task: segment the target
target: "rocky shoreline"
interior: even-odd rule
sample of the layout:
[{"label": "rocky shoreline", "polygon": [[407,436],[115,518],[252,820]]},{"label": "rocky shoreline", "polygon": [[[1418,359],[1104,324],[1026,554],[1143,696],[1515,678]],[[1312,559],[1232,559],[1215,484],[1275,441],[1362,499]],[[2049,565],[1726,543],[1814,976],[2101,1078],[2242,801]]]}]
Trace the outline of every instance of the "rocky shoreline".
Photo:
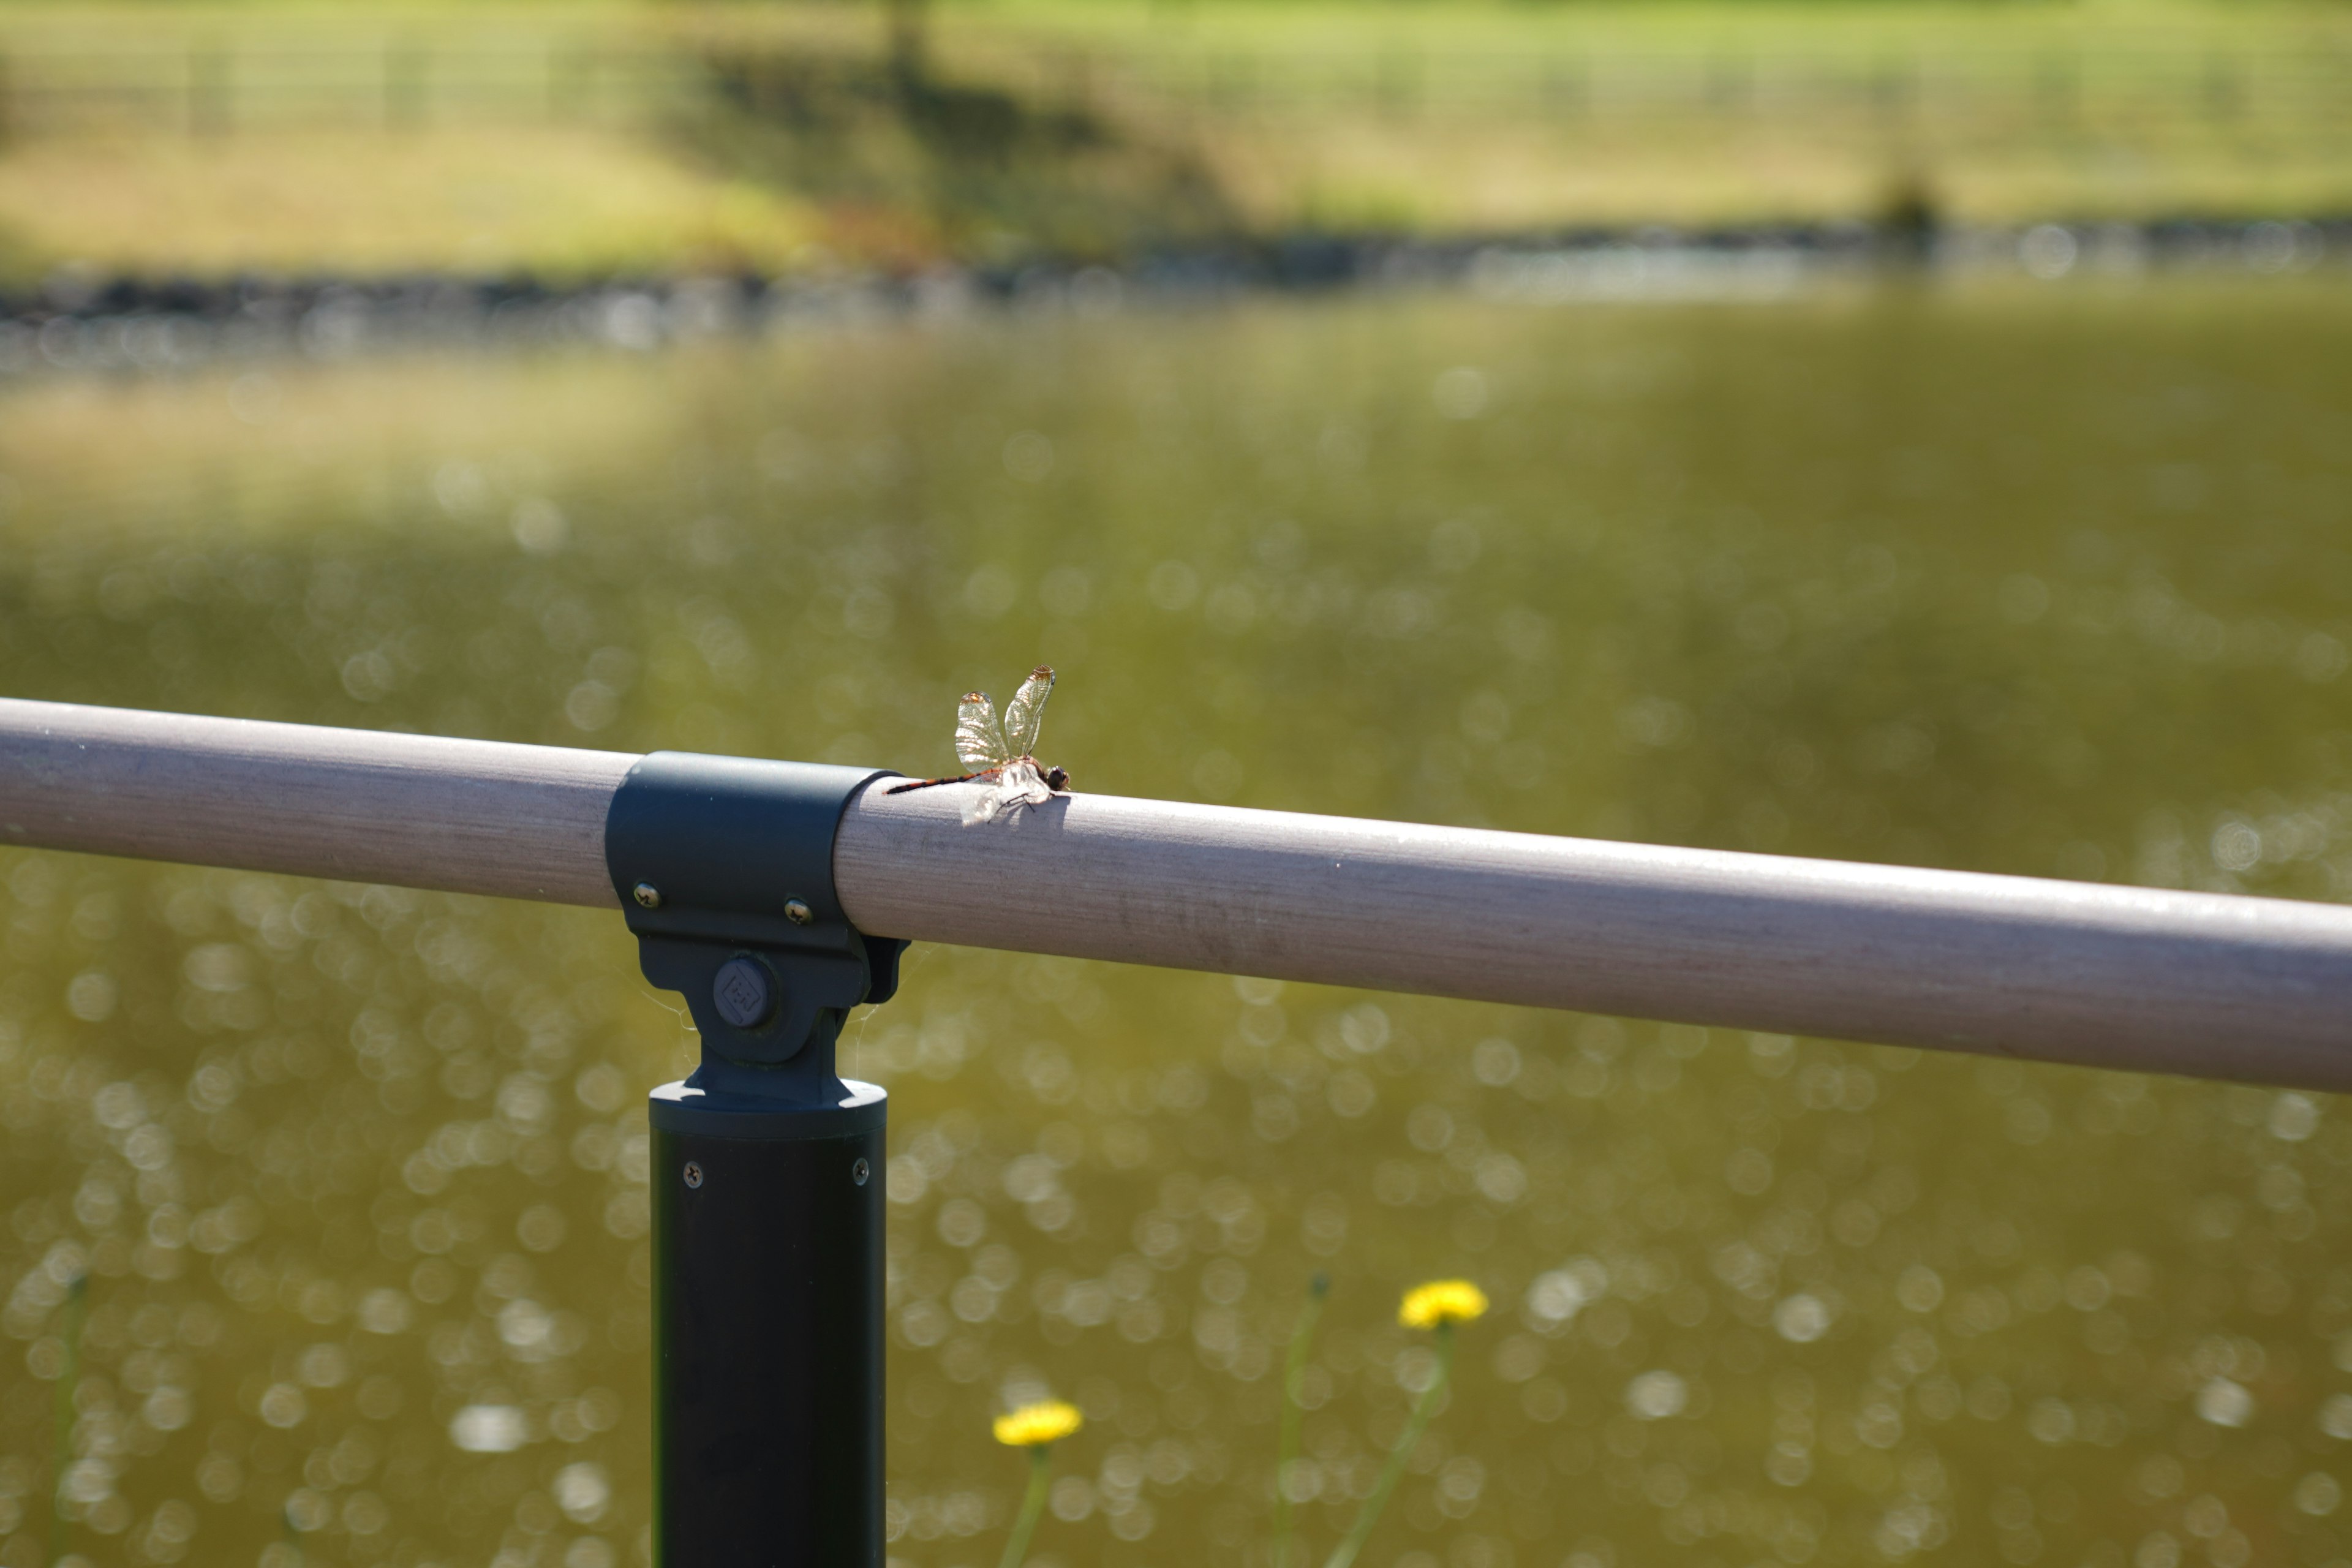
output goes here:
[{"label": "rocky shoreline", "polygon": [[563,286],[524,278],[417,277],[362,279],[250,277],[213,281],[102,277],[69,269],[30,289],[0,293],[0,378],[60,372],[162,372],[257,356],[347,357],[362,352],[456,342],[513,344],[592,343],[641,352],[682,340],[758,333],[796,324],[1009,310],[1099,314],[1130,307],[1247,293],[1453,287],[1534,303],[1773,298],[1829,276],[1901,271],[1937,275],[2011,272],[2046,280],[2187,271],[2285,276],[2352,258],[2352,218],[2242,223],[2042,224],[2021,229],[1846,225],[1698,231],[1658,227],[1444,240],[1303,236],[1270,243],[1150,255],[1120,267],[1060,260],[1003,268],[943,267],[922,272],[612,279]]}]

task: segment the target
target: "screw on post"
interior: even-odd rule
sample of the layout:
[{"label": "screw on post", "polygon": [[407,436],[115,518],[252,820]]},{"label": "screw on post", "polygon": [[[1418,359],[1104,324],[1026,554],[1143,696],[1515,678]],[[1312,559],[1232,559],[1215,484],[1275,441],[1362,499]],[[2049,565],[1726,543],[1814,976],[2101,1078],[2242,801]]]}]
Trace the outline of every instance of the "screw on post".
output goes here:
[{"label": "screw on post", "polygon": [[656,1568],[787,1562],[880,1568],[882,1561],[882,1191],[868,1176],[882,1156],[887,1097],[876,1086],[844,1082],[835,1072],[836,1037],[850,1007],[888,999],[905,942],[861,933],[843,913],[832,877],[833,843],[844,810],[877,771],[657,752],[638,762],[615,794],[605,826],[606,864],[649,982],[683,994],[701,1039],[701,1061],[688,1079],[655,1089],[649,1106],[656,1164],[681,1175],[657,1186],[655,1207]]}]

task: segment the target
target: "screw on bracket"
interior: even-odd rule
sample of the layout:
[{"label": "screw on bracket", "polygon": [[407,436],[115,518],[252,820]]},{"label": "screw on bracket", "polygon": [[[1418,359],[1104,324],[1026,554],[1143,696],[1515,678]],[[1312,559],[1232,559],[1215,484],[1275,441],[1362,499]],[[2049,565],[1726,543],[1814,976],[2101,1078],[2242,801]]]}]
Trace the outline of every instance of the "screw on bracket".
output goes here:
[{"label": "screw on bracket", "polygon": [[720,967],[712,984],[713,1004],[722,1019],[738,1028],[754,1029],[766,1023],[774,1012],[773,988],[765,966],[751,957],[736,957]]}]

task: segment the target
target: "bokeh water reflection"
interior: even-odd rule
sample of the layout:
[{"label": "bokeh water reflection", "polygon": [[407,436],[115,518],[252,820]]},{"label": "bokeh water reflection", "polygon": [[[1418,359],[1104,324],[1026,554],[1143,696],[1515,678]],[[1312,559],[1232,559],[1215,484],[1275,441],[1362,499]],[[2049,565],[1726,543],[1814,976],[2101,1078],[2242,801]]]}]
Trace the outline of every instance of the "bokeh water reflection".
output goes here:
[{"label": "bokeh water reflection", "polygon": [[[663,354],[257,363],[184,380],[25,384],[0,402],[0,688],[12,694],[570,743],[943,765],[954,694],[1050,660],[1064,672],[1043,752],[1093,790],[2326,899],[2352,895],[2352,551],[2346,548],[2352,303],[2310,281],[2069,291],[1855,289],[1775,304],[1543,310],[1441,299],[847,329]],[[1264,1561],[1280,1342],[1313,1269],[1336,1277],[1295,1491],[1313,1545],[1328,1550],[1430,1363],[1391,1315],[1402,1285],[1459,1272],[1496,1298],[1370,1562],[1403,1568],[1628,1568],[1652,1563],[2333,1563],[2347,1550],[2338,1506],[2352,1423],[2352,1121],[2324,1098],[971,952],[918,949],[899,1000],[852,1025],[845,1059],[891,1088],[891,1550],[919,1568],[992,1562],[1021,1477],[986,1418],[1048,1388],[1085,1405],[1036,1549],[1063,1565]],[[73,1549],[100,1563],[623,1564],[644,1560],[647,1503],[646,1088],[691,1057],[678,1009],[641,984],[617,919],[432,895],[17,852],[0,855],[0,1563],[44,1563],[59,1433]],[[78,1383],[67,1376],[70,1281],[88,1271]]]}]

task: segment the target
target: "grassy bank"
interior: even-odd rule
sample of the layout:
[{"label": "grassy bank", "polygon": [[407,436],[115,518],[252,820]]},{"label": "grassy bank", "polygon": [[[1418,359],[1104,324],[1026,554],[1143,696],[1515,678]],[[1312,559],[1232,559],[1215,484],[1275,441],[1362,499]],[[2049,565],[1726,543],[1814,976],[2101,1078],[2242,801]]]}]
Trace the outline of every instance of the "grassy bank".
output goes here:
[{"label": "grassy bank", "polygon": [[933,7],[919,53],[889,54],[881,14],[868,6],[225,7],[0,8],[10,88],[0,113],[0,268],[21,276],[69,260],[129,271],[520,269],[563,277],[614,270],[806,267],[1102,253],[1309,228],[1456,233],[1645,223],[1741,224],[1869,217],[1906,193],[1963,222],[2306,215],[2352,210],[2352,14],[2338,6],[1703,5],[1363,6],[1209,0],[999,0]]}]

